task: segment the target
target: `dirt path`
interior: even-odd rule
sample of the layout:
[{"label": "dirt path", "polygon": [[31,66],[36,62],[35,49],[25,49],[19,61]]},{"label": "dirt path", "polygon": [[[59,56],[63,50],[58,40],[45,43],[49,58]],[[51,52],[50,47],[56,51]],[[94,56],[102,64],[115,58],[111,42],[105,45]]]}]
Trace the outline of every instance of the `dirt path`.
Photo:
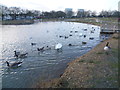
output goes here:
[{"label": "dirt path", "polygon": [[[67,68],[61,77],[53,80],[51,80],[47,82],[42,82],[36,85],[35,87],[40,88],[118,88],[118,34],[114,34],[110,39],[104,41],[98,45],[93,49],[86,54],[75,60],[69,63]],[[106,42],[110,42],[110,45],[111,49],[108,54],[107,56],[106,52],[103,49],[106,43]]]}]

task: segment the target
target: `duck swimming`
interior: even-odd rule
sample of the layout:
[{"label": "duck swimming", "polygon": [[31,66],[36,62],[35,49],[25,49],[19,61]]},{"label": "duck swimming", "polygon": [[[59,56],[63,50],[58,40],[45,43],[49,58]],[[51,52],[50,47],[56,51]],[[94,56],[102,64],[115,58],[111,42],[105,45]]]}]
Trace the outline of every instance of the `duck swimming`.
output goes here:
[{"label": "duck swimming", "polygon": [[40,48],[37,48],[38,51],[43,51],[44,49],[44,47]]},{"label": "duck swimming", "polygon": [[35,43],[31,43],[32,46],[37,44]]},{"label": "duck swimming", "polygon": [[11,64],[7,61],[6,62],[8,67],[12,68],[13,67],[17,67],[21,66],[21,63],[23,62],[15,62]]}]

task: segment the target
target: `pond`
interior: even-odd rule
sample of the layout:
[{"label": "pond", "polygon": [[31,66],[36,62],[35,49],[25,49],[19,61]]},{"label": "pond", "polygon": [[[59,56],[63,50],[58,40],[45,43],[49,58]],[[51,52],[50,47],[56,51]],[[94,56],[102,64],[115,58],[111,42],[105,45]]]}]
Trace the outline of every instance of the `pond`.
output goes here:
[{"label": "pond", "polygon": [[[43,81],[44,80],[48,80],[54,78],[60,77],[60,76],[64,71],[68,63],[86,53],[98,44],[99,44],[101,40],[100,32],[100,28],[101,27],[92,25],[79,23],[71,22],[66,22],[63,21],[59,22],[41,22],[29,25],[5,25],[1,26],[3,30],[0,30],[0,34],[3,36],[0,38],[2,42],[0,42],[0,47],[2,58],[1,56],[0,60],[2,67],[0,67],[1,70],[0,73],[2,76],[2,87],[5,88],[29,88],[37,82]],[[10,63],[12,63],[16,61],[22,61],[22,63],[21,67],[13,69],[7,67],[6,60]],[[16,51],[22,53],[28,53],[26,58],[18,58],[14,57],[14,51]],[[62,50],[58,51],[54,49],[57,43],[61,43],[62,45]],[[37,48],[42,48],[40,47],[44,47],[44,51],[37,51]],[[32,46],[31,43],[36,43]],[[50,47],[49,48],[49,49],[46,48]]]}]

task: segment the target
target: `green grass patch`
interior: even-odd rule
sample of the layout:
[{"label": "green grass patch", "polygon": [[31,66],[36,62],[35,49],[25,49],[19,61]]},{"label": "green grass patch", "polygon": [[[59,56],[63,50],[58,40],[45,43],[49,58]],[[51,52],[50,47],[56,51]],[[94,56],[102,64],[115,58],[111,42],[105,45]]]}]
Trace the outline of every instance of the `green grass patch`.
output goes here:
[{"label": "green grass patch", "polygon": [[114,36],[111,38],[116,39],[120,39],[120,37],[116,37]]},{"label": "green grass patch", "polygon": [[101,61],[91,60],[89,60],[88,63],[99,64],[101,63]]},{"label": "green grass patch", "polygon": [[116,62],[110,64],[111,68],[116,69],[118,68],[118,63],[114,63]]},{"label": "green grass patch", "polygon": [[86,61],[82,59],[80,60],[78,61],[80,62],[84,62]]},{"label": "green grass patch", "polygon": [[95,54],[105,54],[102,52],[98,52]]}]

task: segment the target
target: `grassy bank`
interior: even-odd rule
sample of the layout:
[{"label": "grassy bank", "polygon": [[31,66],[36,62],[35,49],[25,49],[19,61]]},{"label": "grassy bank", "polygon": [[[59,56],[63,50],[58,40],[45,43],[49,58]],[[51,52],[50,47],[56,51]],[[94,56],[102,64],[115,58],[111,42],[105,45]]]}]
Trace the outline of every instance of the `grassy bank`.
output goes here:
[{"label": "grassy bank", "polygon": [[3,19],[2,24],[3,25],[20,25],[33,24],[34,22],[34,20],[8,20],[4,21]]},{"label": "grassy bank", "polygon": [[[86,54],[75,60],[69,63],[68,66],[63,74],[60,78],[54,79],[47,82],[43,82],[39,83],[33,87],[42,88],[118,88],[118,38],[118,34],[114,34],[112,37],[107,40],[104,41],[98,45]],[[103,49],[106,43],[106,42],[110,42],[111,49],[107,55]]]}]

